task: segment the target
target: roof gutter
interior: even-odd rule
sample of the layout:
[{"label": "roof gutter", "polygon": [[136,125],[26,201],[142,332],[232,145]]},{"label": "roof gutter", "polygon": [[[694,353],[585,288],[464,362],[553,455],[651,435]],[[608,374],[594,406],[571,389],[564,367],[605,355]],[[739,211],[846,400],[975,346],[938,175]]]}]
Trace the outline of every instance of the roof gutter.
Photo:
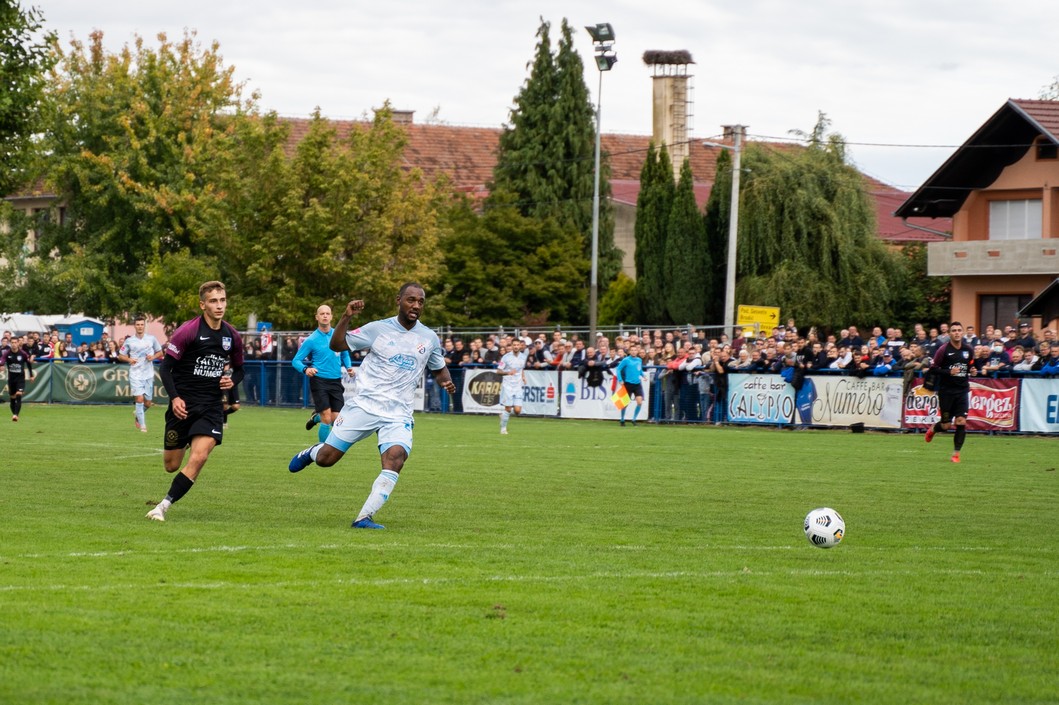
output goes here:
[{"label": "roof gutter", "polygon": [[950,241],[953,237],[952,233],[942,231],[913,224],[908,222],[907,218],[902,217],[901,220],[903,225],[911,229],[913,229],[930,234],[936,235],[944,238]]}]

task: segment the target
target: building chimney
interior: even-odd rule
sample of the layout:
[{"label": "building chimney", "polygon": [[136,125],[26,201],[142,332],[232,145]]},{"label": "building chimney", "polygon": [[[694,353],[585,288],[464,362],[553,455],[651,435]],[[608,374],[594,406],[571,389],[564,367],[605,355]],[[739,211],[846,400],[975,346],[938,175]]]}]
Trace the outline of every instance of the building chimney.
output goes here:
[{"label": "building chimney", "polygon": [[653,124],[652,137],[657,146],[665,143],[671,158],[674,176],[678,178],[681,165],[690,154],[689,143],[693,102],[692,76],[688,74],[688,65],[695,63],[687,50],[668,51],[650,50],[643,54],[644,63],[652,67],[653,75]]}]

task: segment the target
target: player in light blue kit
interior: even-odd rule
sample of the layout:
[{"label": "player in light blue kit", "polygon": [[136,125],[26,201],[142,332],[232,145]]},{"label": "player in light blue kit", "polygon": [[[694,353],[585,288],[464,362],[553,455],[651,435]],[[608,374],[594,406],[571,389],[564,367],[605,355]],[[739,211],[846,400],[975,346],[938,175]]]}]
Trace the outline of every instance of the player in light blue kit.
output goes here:
[{"label": "player in light blue kit", "polygon": [[[641,409],[643,401],[643,389],[641,381],[643,374],[643,361],[640,355],[640,346],[632,345],[627,356],[623,358],[615,369],[618,384],[623,384],[630,397],[635,399],[636,405],[633,413],[632,424],[636,426],[636,420]],[[621,416],[620,425],[624,426],[628,407],[621,408]]]},{"label": "player in light blue kit", "polygon": [[515,339],[512,350],[504,355],[498,365],[498,372],[502,377],[500,402],[504,409],[500,416],[500,432],[503,436],[508,434],[508,424],[512,410],[517,415],[521,414],[522,407],[524,384],[524,370],[528,356],[524,351],[525,343],[520,339]]},{"label": "player in light blue kit", "polygon": [[415,390],[426,369],[430,369],[437,383],[450,394],[455,394],[455,386],[447,368],[438,336],[419,321],[425,302],[424,288],[416,283],[405,283],[397,296],[398,313],[395,317],[374,321],[352,331],[348,330],[351,319],[364,309],[363,300],[351,300],[335,327],[330,344],[332,351],[369,350],[359,369],[355,392],[335,420],[327,440],[299,452],[289,463],[290,473],[299,472],[314,462],[321,467],[329,467],[338,462],[353,444],[373,434],[377,434],[382,470],[374,482],[370,494],[352,525],[355,528],[384,529],[372,519],[390,496],[412,446],[413,412]]},{"label": "player in light blue kit", "polygon": [[135,402],[135,425],[140,431],[146,433],[145,411],[153,404],[154,371],[153,360],[163,358],[162,347],[157,339],[152,335],[145,333],[146,322],[144,316],[137,316],[134,320],[135,334],[127,337],[119,350],[118,361],[130,364],[129,375],[130,389]]}]

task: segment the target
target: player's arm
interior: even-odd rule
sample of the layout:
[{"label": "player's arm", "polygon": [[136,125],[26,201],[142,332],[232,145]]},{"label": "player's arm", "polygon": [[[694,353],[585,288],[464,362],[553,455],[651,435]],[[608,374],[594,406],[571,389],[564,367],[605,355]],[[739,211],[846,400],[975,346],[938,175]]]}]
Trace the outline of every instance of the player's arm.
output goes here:
[{"label": "player's arm", "polygon": [[348,346],[346,338],[351,320],[363,310],[364,306],[363,300],[352,300],[346,304],[345,310],[336,325],[329,344],[331,350],[337,352],[348,351]]},{"label": "player's arm", "polygon": [[436,382],[450,394],[455,394],[456,390],[456,386],[452,380],[451,375],[447,366],[443,366],[437,369],[431,370],[431,372]]}]

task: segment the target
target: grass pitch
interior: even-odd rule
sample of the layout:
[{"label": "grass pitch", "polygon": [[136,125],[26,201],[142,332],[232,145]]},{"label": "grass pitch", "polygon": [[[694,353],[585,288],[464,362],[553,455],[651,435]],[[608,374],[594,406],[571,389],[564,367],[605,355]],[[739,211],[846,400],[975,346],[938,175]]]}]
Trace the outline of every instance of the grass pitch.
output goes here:
[{"label": "grass pitch", "polygon": [[[289,456],[311,442],[301,410],[245,409],[237,414],[194,488],[159,525],[143,516],[170,486],[161,466],[162,409],[149,411],[150,434],[133,429],[131,407],[27,406],[19,423],[0,428],[0,703],[823,703],[1046,703],[1059,699],[1059,521],[1059,444],[1056,439],[969,436],[960,466],[949,463],[951,435],[926,446],[921,436],[654,426],[516,418],[503,438],[494,417],[418,416],[413,454],[389,503],[377,517],[387,531],[358,531],[348,528],[379,469],[377,451],[365,441],[334,468],[287,473]],[[835,550],[818,550],[805,540],[800,523],[808,510],[827,505],[843,513],[847,539]]]}]

